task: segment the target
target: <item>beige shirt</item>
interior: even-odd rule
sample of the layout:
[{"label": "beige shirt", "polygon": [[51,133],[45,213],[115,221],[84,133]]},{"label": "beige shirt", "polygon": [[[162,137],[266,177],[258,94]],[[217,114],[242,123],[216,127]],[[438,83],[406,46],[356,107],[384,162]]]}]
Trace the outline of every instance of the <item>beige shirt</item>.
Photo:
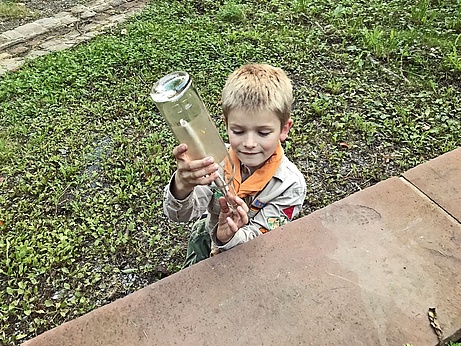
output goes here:
[{"label": "beige shirt", "polygon": [[219,194],[214,193],[213,186],[197,186],[184,200],[179,200],[174,197],[170,190],[171,181],[164,189],[164,214],[173,221],[186,222],[199,218],[206,213],[206,222],[207,228],[210,232],[212,240],[216,243],[221,250],[227,250],[235,246],[248,241],[264,233],[289,222],[301,211],[306,194],[306,185],[304,177],[298,168],[284,155],[275,174],[265,187],[258,193],[245,199],[249,209],[249,223],[239,229],[231,240],[225,244],[221,244],[216,237],[216,228],[220,210],[218,199]]}]

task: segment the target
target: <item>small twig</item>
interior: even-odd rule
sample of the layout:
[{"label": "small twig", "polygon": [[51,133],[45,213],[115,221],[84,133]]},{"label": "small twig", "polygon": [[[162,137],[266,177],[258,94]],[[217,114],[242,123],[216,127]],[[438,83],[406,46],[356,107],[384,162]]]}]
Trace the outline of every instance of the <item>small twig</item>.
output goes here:
[{"label": "small twig", "polygon": [[137,327],[137,324],[132,320],[130,320],[131,323],[136,327]]},{"label": "small twig", "polygon": [[365,289],[365,287],[361,285],[360,284],[346,278],[332,273],[326,272],[331,276],[333,276],[348,282],[353,284],[357,286],[363,288],[361,289]]},{"label": "small twig", "polygon": [[441,251],[442,250],[437,249],[438,252],[445,257],[447,257],[447,255]]},{"label": "small twig", "polygon": [[404,75],[400,76],[392,71],[383,66],[377,61],[373,59],[369,54],[367,57],[367,58],[369,61],[378,66],[385,72],[394,77],[399,79],[403,79],[406,83],[410,84],[410,82]]},{"label": "small twig", "polygon": [[149,83],[145,83],[147,82],[138,74],[136,74],[141,81],[144,85],[147,85]]},{"label": "small twig", "polygon": [[408,79],[404,76],[403,69],[403,55],[401,55],[400,60],[400,72],[401,78],[405,80],[408,83],[410,83]]},{"label": "small twig", "polygon": [[55,212],[56,216],[58,212],[58,207],[60,203],[60,200],[64,195],[71,185],[72,184],[68,184],[67,187],[66,187],[58,198],[55,206]]},{"label": "small twig", "polygon": [[321,295],[326,292],[337,291],[339,289],[343,289],[347,287],[342,286],[340,287],[336,287],[325,290],[322,291],[317,294],[317,296]]},{"label": "small twig", "polygon": [[322,32],[322,33],[326,33],[326,32],[322,26],[316,21],[313,23],[317,24],[315,25],[318,26]]},{"label": "small twig", "polygon": [[78,34],[83,35],[83,33],[79,28],[79,22],[78,20],[75,24],[75,29],[80,33]]}]

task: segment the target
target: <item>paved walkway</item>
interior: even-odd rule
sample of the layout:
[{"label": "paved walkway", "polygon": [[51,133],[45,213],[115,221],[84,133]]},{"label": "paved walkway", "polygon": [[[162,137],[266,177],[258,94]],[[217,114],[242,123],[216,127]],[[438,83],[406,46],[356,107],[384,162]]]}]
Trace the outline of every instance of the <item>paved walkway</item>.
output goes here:
[{"label": "paved walkway", "polygon": [[61,12],[49,18],[43,18],[7,31],[0,33],[0,75],[8,71],[16,69],[22,65],[26,59],[31,59],[55,51],[63,50],[88,40],[108,30],[138,12],[144,7],[148,0],[97,0],[86,5],[78,5],[71,8],[67,11]]},{"label": "paved walkway", "polygon": [[25,346],[73,345],[84,346],[134,345],[138,346],[163,345],[307,345],[402,346],[409,344],[416,346],[444,345],[461,337],[461,148],[405,172],[402,176],[388,179],[229,251],[208,259],[28,341]]}]

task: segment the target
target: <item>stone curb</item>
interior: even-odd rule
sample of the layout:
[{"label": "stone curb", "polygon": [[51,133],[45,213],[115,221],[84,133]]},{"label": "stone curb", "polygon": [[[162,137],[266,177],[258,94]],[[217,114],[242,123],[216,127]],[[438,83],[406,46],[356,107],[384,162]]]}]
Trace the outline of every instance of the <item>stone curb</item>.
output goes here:
[{"label": "stone curb", "polygon": [[[142,10],[148,0],[97,0],[89,4],[75,6],[65,11],[56,14],[52,17],[42,18],[30,23],[25,24],[11,30],[0,33],[0,75],[18,68],[24,63],[26,59],[30,59],[47,54],[51,52],[66,49],[88,40],[123,21]],[[64,34],[60,33],[52,34],[66,29],[70,30]]]}]

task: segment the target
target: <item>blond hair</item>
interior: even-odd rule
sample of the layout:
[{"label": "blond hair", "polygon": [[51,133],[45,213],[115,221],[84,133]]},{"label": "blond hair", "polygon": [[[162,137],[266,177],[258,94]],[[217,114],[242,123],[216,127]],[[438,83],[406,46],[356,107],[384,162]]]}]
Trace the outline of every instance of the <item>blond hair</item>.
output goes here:
[{"label": "blond hair", "polygon": [[286,124],[290,117],[291,110],[293,99],[292,85],[290,80],[282,69],[266,64],[249,64],[241,67],[230,74],[222,91],[222,108],[225,119],[227,120],[229,112],[234,109],[241,109],[245,111],[252,111],[269,110],[275,113],[280,120],[282,128]]}]

